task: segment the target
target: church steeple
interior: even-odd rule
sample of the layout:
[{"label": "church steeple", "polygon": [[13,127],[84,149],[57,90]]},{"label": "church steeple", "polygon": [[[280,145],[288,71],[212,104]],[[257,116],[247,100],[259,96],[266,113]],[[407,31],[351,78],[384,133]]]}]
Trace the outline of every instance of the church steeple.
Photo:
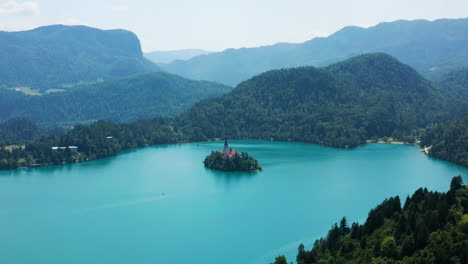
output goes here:
[{"label": "church steeple", "polygon": [[230,153],[229,147],[227,139],[225,139],[224,150],[224,157],[227,157]]}]

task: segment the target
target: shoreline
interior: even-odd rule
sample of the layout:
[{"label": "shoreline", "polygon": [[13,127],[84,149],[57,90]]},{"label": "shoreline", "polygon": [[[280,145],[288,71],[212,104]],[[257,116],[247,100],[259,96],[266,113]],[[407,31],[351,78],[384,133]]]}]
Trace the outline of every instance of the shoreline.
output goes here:
[{"label": "shoreline", "polygon": [[412,143],[401,141],[384,141],[380,140],[376,142],[375,142],[371,140],[366,140],[366,144],[385,144],[402,145],[418,145],[418,143]]},{"label": "shoreline", "polygon": [[[210,139],[206,141],[193,142],[185,141],[170,143],[151,145],[122,150],[121,152],[109,156],[91,159],[87,159],[82,161],[69,163],[53,164],[50,163],[46,164],[34,164],[29,166],[25,166],[12,169],[4,169],[0,171],[11,171],[21,169],[39,168],[40,167],[53,166],[68,165],[81,163],[91,161],[107,158],[114,157],[121,154],[125,152],[139,149],[147,147],[162,146],[166,145],[189,144],[205,142],[218,142],[223,140],[220,138],[213,138],[215,139]],[[366,140],[366,142],[356,147],[363,146],[369,144],[380,144],[403,145],[412,145],[417,146],[417,143],[409,143],[401,141],[395,141],[383,142],[385,141],[369,142],[372,140]],[[305,143],[319,145],[333,148],[344,149],[354,149],[352,148],[343,148],[330,146],[317,143],[310,142],[296,141],[291,141],[294,142]],[[424,154],[429,155],[428,152],[430,148],[428,148],[427,153],[422,149],[420,149]],[[260,139],[258,140],[275,141],[277,140]],[[292,142],[288,140],[283,142]],[[238,139],[241,140],[248,140],[246,139]]]}]

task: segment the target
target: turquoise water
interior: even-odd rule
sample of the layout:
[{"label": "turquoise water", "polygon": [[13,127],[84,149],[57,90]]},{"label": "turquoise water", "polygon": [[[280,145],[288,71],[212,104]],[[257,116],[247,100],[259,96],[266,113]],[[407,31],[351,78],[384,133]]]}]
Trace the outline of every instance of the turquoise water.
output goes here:
[{"label": "turquoise water", "polygon": [[173,145],[143,148],[107,159],[78,164],[0,172],[0,263],[143,263],[268,264],[279,254],[285,254],[294,261],[297,247],[302,241],[309,248],[315,238],[325,235],[330,226],[345,216],[351,221],[364,221],[369,210],[385,198],[395,195],[405,197],[420,187],[441,191],[447,191],[452,176],[461,174],[467,183],[468,170],[450,163],[428,158],[413,146],[373,144],[351,150],[342,150],[301,143],[258,141],[233,141],[230,145],[240,151],[247,151],[259,160],[265,172],[253,174],[216,172],[204,168],[201,160],[213,150],[222,148],[223,142]]}]

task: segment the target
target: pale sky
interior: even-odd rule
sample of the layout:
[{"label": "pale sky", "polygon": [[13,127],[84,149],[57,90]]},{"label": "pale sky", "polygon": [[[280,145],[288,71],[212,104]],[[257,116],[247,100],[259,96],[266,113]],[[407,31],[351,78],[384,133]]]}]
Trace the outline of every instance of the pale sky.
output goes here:
[{"label": "pale sky", "polygon": [[416,19],[461,18],[468,17],[468,0],[281,0],[191,0],[60,0],[0,0],[0,30],[11,31],[27,30],[40,26],[53,24],[84,25],[105,29],[123,28],[138,34],[144,51],[196,48],[217,51],[229,48],[252,47],[273,44],[279,42],[303,42],[317,36],[326,36],[345,26],[352,25],[367,27],[382,22],[403,19],[411,20]]}]

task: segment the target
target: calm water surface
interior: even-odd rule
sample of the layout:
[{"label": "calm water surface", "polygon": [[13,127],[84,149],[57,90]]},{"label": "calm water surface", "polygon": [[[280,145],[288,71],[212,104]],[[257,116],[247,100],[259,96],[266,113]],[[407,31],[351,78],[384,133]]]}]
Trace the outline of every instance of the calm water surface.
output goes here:
[{"label": "calm water surface", "polygon": [[325,235],[330,226],[344,215],[351,221],[364,221],[369,210],[385,198],[395,195],[405,197],[420,187],[441,191],[447,191],[452,176],[461,174],[467,183],[468,170],[450,163],[428,158],[413,146],[372,144],[352,150],[342,150],[301,143],[257,141],[233,141],[230,145],[240,151],[247,151],[263,164],[264,172],[254,174],[214,172],[203,167],[202,160],[214,149],[222,149],[223,142],[173,145],[143,148],[107,159],[72,165],[0,172],[0,263],[141,263],[268,264],[279,254],[285,254],[293,261],[297,247],[302,241],[309,248],[315,238]]}]

